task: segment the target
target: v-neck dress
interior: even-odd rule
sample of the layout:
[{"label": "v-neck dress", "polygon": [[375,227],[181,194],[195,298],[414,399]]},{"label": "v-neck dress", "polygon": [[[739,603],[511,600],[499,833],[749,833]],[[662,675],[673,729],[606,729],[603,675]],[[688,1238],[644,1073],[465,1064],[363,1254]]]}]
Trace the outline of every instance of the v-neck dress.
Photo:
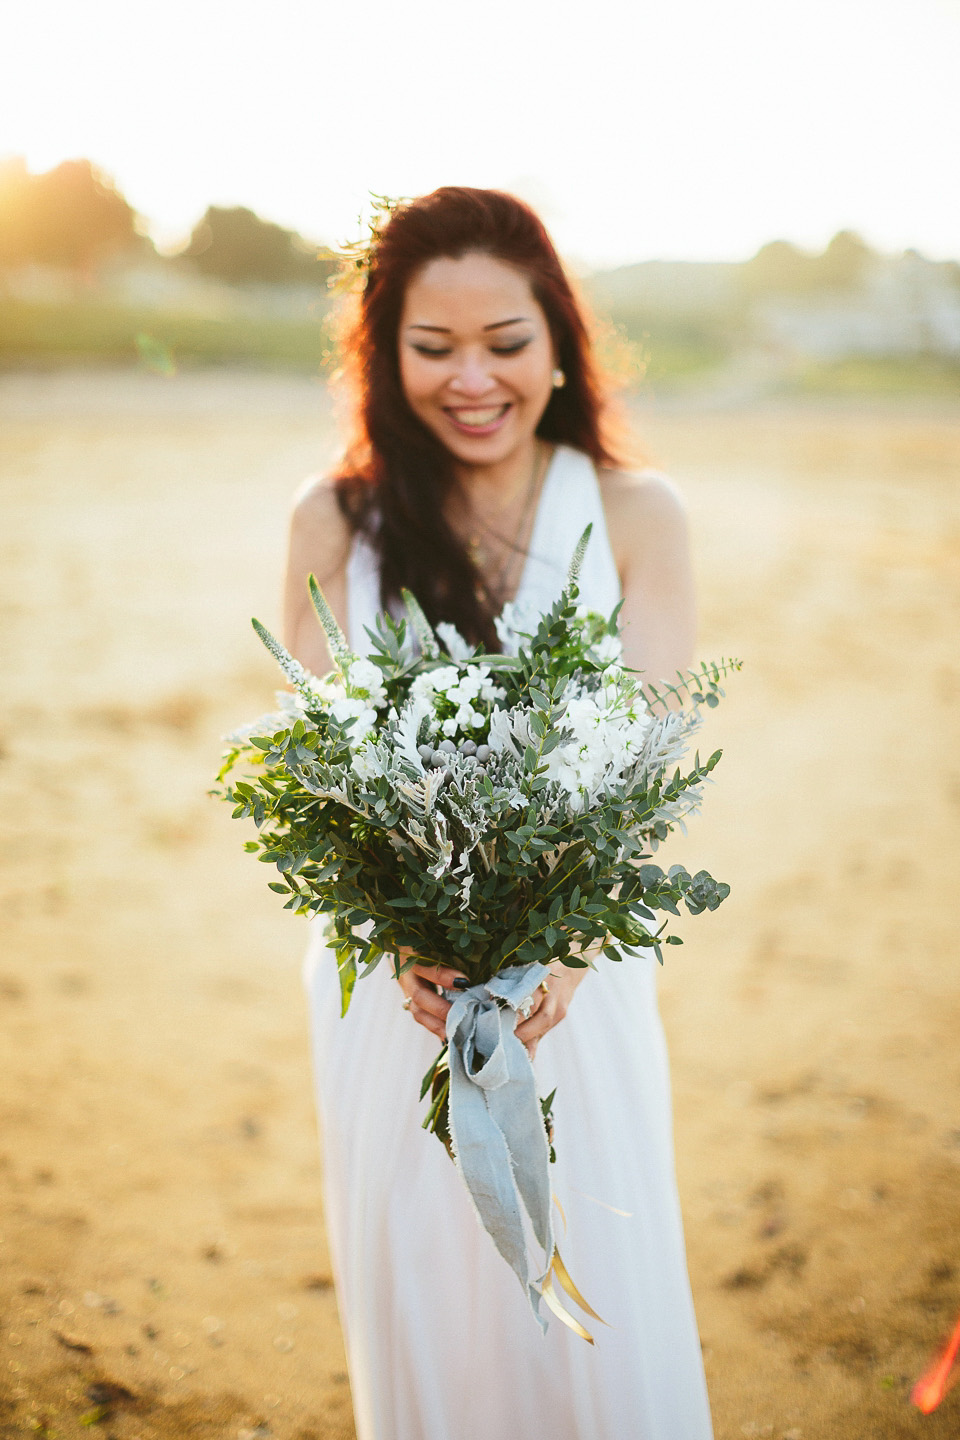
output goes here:
[{"label": "v-neck dress", "polygon": [[[439,1044],[402,1009],[399,989],[386,963],[357,984],[347,1016],[342,1019],[336,963],[314,921],[305,969],[324,1169],[326,1221],[349,1368],[358,1440],[710,1440],[712,1429],[688,1276],[675,1178],[668,1064],[657,1006],[654,958],[601,959],[576,992],[566,1018],[541,1040],[535,1063],[540,1094],[556,1089],[554,1108],[557,1160],[550,1177],[566,1218],[562,1255],[577,1285],[610,1328],[591,1323],[597,1345],[590,1346],[555,1319],[542,1335],[519,1284],[479,1225],[462,1182],[438,1140],[421,1128],[420,1082]],[[563,445],[555,451],[544,482],[514,610],[520,624],[550,606],[560,593],[573,549],[588,522],[594,526],[580,578],[583,603],[609,614],[621,596],[593,462]],[[348,562],[348,628],[352,646],[361,651],[380,607],[376,557],[358,540]]]}]

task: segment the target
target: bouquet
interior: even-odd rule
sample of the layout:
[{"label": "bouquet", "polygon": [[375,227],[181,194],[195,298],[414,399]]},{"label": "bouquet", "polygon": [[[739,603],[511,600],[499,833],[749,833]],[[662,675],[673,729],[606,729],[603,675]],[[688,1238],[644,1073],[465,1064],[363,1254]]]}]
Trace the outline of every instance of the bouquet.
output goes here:
[{"label": "bouquet", "polygon": [[[509,606],[496,624],[505,653],[478,653],[449,625],[430,626],[413,595],[403,594],[408,619],[379,618],[367,656],[352,652],[313,576],[311,598],[329,642],[336,669],[322,680],[307,672],[255,619],[253,625],[293,686],[277,698],[282,708],[230,736],[218,793],[260,832],[245,847],[280,873],[269,885],[298,913],[326,915],[346,1013],[356,983],[388,956],[396,974],[426,960],[455,966],[468,977],[469,988],[448,993],[447,1043],[425,1076],[420,1097],[429,1099],[424,1124],[444,1142],[466,1182],[483,1224],[524,1285],[538,1319],[540,1299],[587,1339],[589,1335],[559,1303],[553,1278],[591,1315],[556,1251],[550,1209],[551,1096],[539,1101],[527,1052],[514,1034],[517,1018],[551,962],[586,968],[598,950],[612,961],[681,943],[661,916],[716,909],[730,890],[704,870],[663,869],[651,860],[661,841],[695,811],[720,752],[681,768],[704,709],[718,704],[723,676],[740,662],[705,663],[669,684],[652,685],[624,666],[616,616],[603,617],[580,606],[577,580],[590,529],[577,546],[562,595],[530,634],[516,631]],[[520,1202],[546,1258],[531,1268]],[[245,778],[227,778],[242,759]]]}]

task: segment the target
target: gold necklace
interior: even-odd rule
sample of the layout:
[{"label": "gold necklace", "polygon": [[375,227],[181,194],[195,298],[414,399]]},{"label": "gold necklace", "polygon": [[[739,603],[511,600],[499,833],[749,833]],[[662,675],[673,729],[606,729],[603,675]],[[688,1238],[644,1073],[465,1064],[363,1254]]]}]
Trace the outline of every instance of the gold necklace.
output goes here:
[{"label": "gold necklace", "polygon": [[542,477],[542,461],[548,452],[536,440],[533,466],[522,511],[512,539],[506,540],[484,521],[479,521],[483,529],[506,547],[506,557],[492,583],[488,582],[484,574],[488,557],[483,548],[483,530],[476,532],[468,538],[467,549],[471,560],[481,577],[481,583],[478,589],[478,598],[485,598],[494,605],[501,605],[504,599],[510,570],[521,550],[520,542],[534,507]]}]

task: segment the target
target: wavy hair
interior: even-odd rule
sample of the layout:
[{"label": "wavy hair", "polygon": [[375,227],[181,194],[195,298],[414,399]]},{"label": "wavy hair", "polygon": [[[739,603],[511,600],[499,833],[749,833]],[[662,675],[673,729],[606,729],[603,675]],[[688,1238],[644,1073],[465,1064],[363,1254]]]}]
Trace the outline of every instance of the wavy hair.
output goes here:
[{"label": "wavy hair", "polygon": [[344,370],[354,389],[353,433],[336,480],[338,502],[353,531],[362,531],[378,555],[382,606],[390,607],[405,586],[415,594],[431,622],[450,621],[472,642],[497,650],[491,600],[465,545],[447,520],[444,502],[454,482],[454,457],[410,409],[400,381],[398,334],[407,285],[431,260],[482,252],[523,271],[546,318],[565,385],[553,391],[535,433],[544,441],[576,447],[598,464],[616,463],[603,427],[605,399],[582,310],[543,224],[527,205],[505,192],[461,187],[444,187],[397,207],[373,238],[357,314],[346,338]]}]

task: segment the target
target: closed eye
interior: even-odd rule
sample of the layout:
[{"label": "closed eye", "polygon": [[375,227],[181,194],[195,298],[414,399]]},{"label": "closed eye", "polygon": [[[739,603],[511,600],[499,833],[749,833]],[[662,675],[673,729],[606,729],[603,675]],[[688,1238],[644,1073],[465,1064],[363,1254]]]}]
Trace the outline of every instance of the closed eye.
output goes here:
[{"label": "closed eye", "polygon": [[[521,339],[505,344],[489,346],[491,353],[500,356],[506,356],[519,353],[531,343],[531,337],[525,337]],[[453,350],[449,347],[435,347],[416,342],[411,342],[413,349],[422,356],[433,358],[442,358],[450,355]]]}]

